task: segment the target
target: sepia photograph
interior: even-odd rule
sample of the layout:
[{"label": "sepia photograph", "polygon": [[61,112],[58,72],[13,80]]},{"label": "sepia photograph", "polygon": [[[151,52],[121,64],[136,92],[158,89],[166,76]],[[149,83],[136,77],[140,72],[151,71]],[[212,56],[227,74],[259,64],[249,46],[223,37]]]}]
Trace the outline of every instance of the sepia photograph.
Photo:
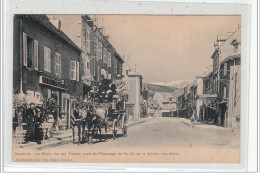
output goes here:
[{"label": "sepia photograph", "polygon": [[241,112],[241,46],[244,42],[241,38],[241,15],[172,15],[102,14],[14,14],[13,19],[13,81],[12,142],[12,161],[26,163],[230,163],[240,164],[240,124],[243,119]]}]

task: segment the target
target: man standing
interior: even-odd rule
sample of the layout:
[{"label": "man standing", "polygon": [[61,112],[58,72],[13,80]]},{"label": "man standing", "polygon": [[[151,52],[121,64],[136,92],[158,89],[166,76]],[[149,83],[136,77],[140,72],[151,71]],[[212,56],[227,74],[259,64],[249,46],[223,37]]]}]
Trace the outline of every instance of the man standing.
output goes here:
[{"label": "man standing", "polygon": [[35,135],[35,117],[37,113],[35,108],[35,104],[34,103],[30,103],[30,107],[31,108],[27,109],[26,114],[27,112],[27,128],[28,126],[27,133],[27,141],[29,141],[33,139],[34,139]]}]

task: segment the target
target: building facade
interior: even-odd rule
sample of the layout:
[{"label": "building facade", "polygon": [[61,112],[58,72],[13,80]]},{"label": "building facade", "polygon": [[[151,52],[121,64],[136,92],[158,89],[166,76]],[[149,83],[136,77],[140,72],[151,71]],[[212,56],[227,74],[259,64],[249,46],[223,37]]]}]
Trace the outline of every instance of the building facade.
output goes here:
[{"label": "building facade", "polygon": [[130,73],[126,75],[123,79],[123,80],[125,84],[125,91],[128,96],[128,99],[126,105],[127,113],[130,119],[137,119],[142,117],[142,112],[143,96],[142,98],[143,86],[142,82],[143,78],[142,75],[139,74],[135,72],[136,73]]},{"label": "building facade", "polygon": [[92,84],[96,84],[98,82],[103,78],[108,79],[114,82],[118,75],[122,76],[122,66],[124,62],[120,55],[116,51],[116,50],[108,40],[109,36],[105,36],[102,31],[104,29],[99,27],[95,24],[95,20],[91,19],[88,15],[82,15],[82,20],[81,24],[82,28],[82,32],[81,36],[82,40],[82,49],[84,53],[85,65],[87,80],[92,81]]},{"label": "building facade", "polygon": [[[67,35],[69,35],[72,40],[75,40],[76,45],[82,49],[82,58],[83,74],[81,80],[83,84],[83,95],[86,96],[93,86],[98,84],[102,78],[109,79],[114,82],[118,75],[122,76],[122,65],[124,62],[120,55],[109,41],[108,38],[110,37],[103,34],[103,27],[99,27],[97,23],[97,18],[92,18],[88,15],[77,15],[69,16],[70,18],[69,22],[67,21],[67,17],[63,15],[53,15],[55,20],[51,20],[56,24],[59,20],[61,23],[61,27]],[[71,26],[71,25],[74,25],[73,30]]]},{"label": "building facade", "polygon": [[14,94],[24,94],[27,98],[31,97],[41,101],[45,98],[54,98],[59,106],[56,119],[59,117],[61,118],[65,118],[66,126],[70,127],[71,102],[72,99],[83,97],[82,88],[82,84],[80,80],[82,72],[81,51],[69,37],[51,23],[46,15],[14,15],[14,29],[13,60],[13,84]]},{"label": "building facade", "polygon": [[[218,104],[217,106],[218,120],[218,124],[225,127],[233,128],[232,124],[240,124],[239,123],[240,119],[240,115],[237,114],[240,112],[240,103],[236,103],[241,101],[237,96],[240,95],[240,72],[241,50],[241,26],[236,31],[230,34],[225,37],[218,37],[215,46],[216,49],[212,56],[213,64],[213,89],[217,94],[217,100]],[[234,126],[235,127],[239,127],[238,125]],[[236,96],[235,100],[233,96]]]}]

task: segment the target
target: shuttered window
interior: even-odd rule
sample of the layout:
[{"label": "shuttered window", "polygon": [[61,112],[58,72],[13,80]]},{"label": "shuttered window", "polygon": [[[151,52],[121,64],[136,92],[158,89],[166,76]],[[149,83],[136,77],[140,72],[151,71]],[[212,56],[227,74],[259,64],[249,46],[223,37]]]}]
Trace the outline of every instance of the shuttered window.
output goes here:
[{"label": "shuttered window", "polygon": [[70,66],[70,79],[73,80],[77,80],[76,73],[76,65],[77,67],[76,61],[71,61]]},{"label": "shuttered window", "polygon": [[49,48],[45,46],[44,47],[44,70],[48,72],[51,72],[51,53]]},{"label": "shuttered window", "polygon": [[104,46],[103,53],[103,63],[107,64],[107,54],[108,52],[106,48]]},{"label": "shuttered window", "polygon": [[108,52],[108,62],[107,63],[108,67],[111,67],[111,54],[112,53]]},{"label": "shuttered window", "polygon": [[225,62],[224,65],[224,76],[228,75],[227,74],[227,62]]},{"label": "shuttered window", "polygon": [[77,62],[77,66],[76,73],[77,77],[76,75],[76,80],[79,81],[79,62]]},{"label": "shuttered window", "polygon": [[61,55],[59,53],[55,53],[55,63],[54,70],[56,75],[61,76]]},{"label": "shuttered window", "polygon": [[27,34],[23,33],[23,65],[26,66],[27,66]]},{"label": "shuttered window", "polygon": [[98,47],[97,56],[97,60],[102,60],[102,43],[100,42],[98,42]]},{"label": "shuttered window", "polygon": [[34,40],[34,61],[33,59],[34,65],[34,69],[37,70],[38,70],[38,41],[36,40]]},{"label": "shuttered window", "polygon": [[224,99],[228,98],[227,97],[226,92],[227,91],[226,87],[224,87],[223,98]]}]

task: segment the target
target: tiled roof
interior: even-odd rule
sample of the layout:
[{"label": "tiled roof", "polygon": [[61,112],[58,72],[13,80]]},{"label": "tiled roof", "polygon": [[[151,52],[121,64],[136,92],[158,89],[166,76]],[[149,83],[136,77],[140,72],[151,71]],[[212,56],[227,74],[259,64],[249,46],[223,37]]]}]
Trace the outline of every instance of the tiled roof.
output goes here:
[{"label": "tiled roof", "polygon": [[18,15],[21,16],[28,17],[29,19],[29,17],[34,19],[43,25],[51,31],[61,38],[66,42],[72,46],[79,51],[82,52],[82,51],[68,36],[63,32],[59,30],[50,22],[48,17],[45,15]]}]

